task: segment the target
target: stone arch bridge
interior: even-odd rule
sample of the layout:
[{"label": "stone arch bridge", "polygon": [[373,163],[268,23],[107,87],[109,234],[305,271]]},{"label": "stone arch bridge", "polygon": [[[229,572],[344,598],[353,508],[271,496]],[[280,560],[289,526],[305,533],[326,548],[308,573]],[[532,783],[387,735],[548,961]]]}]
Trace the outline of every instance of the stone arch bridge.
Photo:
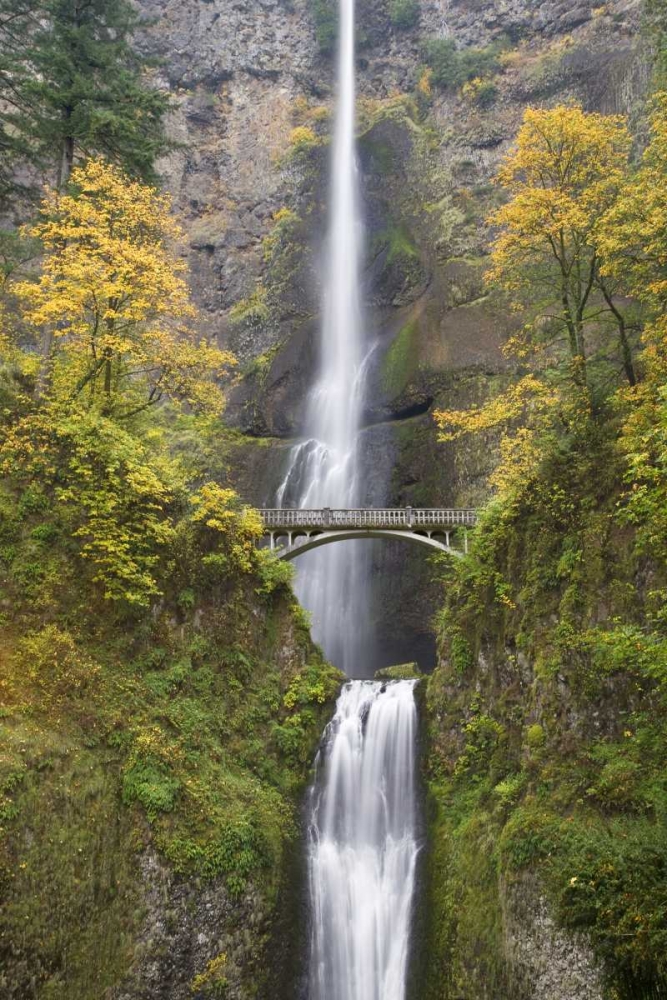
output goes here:
[{"label": "stone arch bridge", "polygon": [[360,538],[380,538],[407,541],[459,556],[468,551],[468,531],[477,522],[477,511],[472,509],[428,509],[407,507],[382,509],[376,508],[344,509],[325,508],[317,509],[265,509],[261,511],[265,534],[269,539],[270,547],[280,559],[291,560],[316,548],[341,541]]}]

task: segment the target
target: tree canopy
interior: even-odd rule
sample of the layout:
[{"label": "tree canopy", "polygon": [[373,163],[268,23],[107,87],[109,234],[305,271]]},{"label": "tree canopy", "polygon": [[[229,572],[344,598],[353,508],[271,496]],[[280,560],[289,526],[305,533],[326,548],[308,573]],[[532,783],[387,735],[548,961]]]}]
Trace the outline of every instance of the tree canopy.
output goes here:
[{"label": "tree canopy", "polygon": [[15,187],[16,166],[26,162],[56,177],[59,187],[66,183],[76,159],[101,154],[120,165],[131,174],[152,181],[154,160],[168,147],[164,132],[164,118],[169,105],[168,97],[150,85],[146,78],[147,63],[135,46],[133,36],[141,21],[135,7],[125,0],[0,0],[0,152],[5,154],[0,181],[0,196]]},{"label": "tree canopy", "polygon": [[584,112],[580,107],[561,106],[551,109],[527,109],[515,144],[498,173],[498,183],[510,199],[488,220],[498,231],[493,243],[488,281],[510,294],[527,313],[523,340],[532,347],[555,342],[564,336],[577,379],[585,382],[591,323],[609,313],[620,341],[627,380],[634,383],[635,375],[627,342],[626,324],[619,306],[614,302],[614,286],[602,273],[597,237],[602,221],[616,200],[627,171],[630,136],[624,118]]},{"label": "tree canopy", "polygon": [[[29,280],[9,277],[4,285],[9,307],[0,314],[0,468],[20,491],[33,489],[39,509],[53,509],[52,531],[62,532],[78,546],[80,556],[93,567],[92,583],[99,584],[106,599],[144,607],[159,593],[158,571],[178,541],[177,521],[188,511],[188,485],[183,463],[172,458],[165,447],[159,420],[145,421],[148,409],[167,401],[190,412],[220,413],[224,399],[218,380],[235,364],[233,357],[200,337],[193,326],[196,316],[185,281],[187,268],[179,253],[181,231],[170,213],[169,199],[106,161],[93,159],[73,170],[67,191],[47,190],[39,218],[27,231],[43,248],[40,271]],[[218,511],[216,529],[226,534],[220,545],[230,548],[224,565],[245,571],[256,566],[247,554],[258,529],[232,490],[213,495],[210,491],[193,500],[193,525],[197,525],[207,502]]]},{"label": "tree canopy", "polygon": [[181,230],[170,214],[168,198],[124,174],[119,168],[98,159],[73,171],[69,193],[48,190],[42,208],[42,219],[28,229],[30,236],[40,240],[45,252],[41,272],[36,281],[22,281],[13,287],[24,320],[30,329],[51,331],[46,358],[49,391],[55,399],[100,406],[104,412],[122,418],[159,401],[165,394],[174,400],[206,408],[220,408],[222,398],[213,378],[226,372],[235,359],[197,337],[190,326],[195,316],[185,279],[186,265],[176,252]]}]

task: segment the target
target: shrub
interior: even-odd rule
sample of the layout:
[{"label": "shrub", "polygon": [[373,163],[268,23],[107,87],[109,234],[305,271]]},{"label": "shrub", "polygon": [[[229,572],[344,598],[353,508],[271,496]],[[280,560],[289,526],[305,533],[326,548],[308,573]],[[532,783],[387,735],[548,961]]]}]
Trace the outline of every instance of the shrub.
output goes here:
[{"label": "shrub", "polygon": [[456,86],[460,82],[459,75],[459,55],[453,40],[448,38],[441,39],[428,39],[424,47],[424,60],[432,72],[432,82],[443,88]]},{"label": "shrub", "polygon": [[143,806],[150,821],[154,822],[160,813],[173,811],[181,784],[173,773],[173,767],[179,752],[167,742],[165,734],[157,727],[139,732],[134,741],[134,746],[123,768],[123,801],[127,804],[137,801]]},{"label": "shrub", "polygon": [[539,724],[534,724],[529,726],[526,733],[526,742],[529,748],[533,750],[538,749],[544,746],[546,737],[543,727]]},{"label": "shrub", "polygon": [[319,143],[318,137],[312,128],[301,125],[293,129],[289,136],[290,152],[296,154],[307,151]]},{"label": "shrub", "polygon": [[227,995],[227,988],[229,984],[225,974],[227,963],[227,957],[225,953],[221,953],[209,962],[204,972],[195,976],[190,987],[191,993],[208,997],[223,997]]},{"label": "shrub", "polygon": [[327,54],[333,50],[337,38],[338,8],[336,0],[311,0],[313,16],[315,23],[315,32],[318,45],[321,52]]},{"label": "shrub", "polygon": [[463,96],[471,103],[482,108],[488,108],[494,103],[498,95],[498,88],[492,80],[476,77],[464,84],[462,91]]},{"label": "shrub", "polygon": [[500,70],[499,54],[500,50],[498,44],[482,48],[457,49],[455,42],[450,38],[435,38],[426,40],[423,52],[424,61],[432,71],[433,82],[440,87],[449,88],[459,87],[476,78],[486,77]]},{"label": "shrub", "polygon": [[246,324],[250,326],[260,326],[268,321],[270,314],[269,308],[266,301],[267,297],[266,290],[260,283],[250,296],[235,303],[230,312],[230,318],[233,324]]},{"label": "shrub", "polygon": [[419,4],[418,0],[389,0],[389,16],[393,25],[400,29],[407,29],[415,25],[419,18]]},{"label": "shrub", "polygon": [[26,673],[30,681],[36,685],[44,701],[48,703],[52,700],[59,702],[64,698],[81,697],[99,674],[100,669],[87,654],[78,648],[75,640],[69,633],[50,623],[40,631],[28,635],[21,640],[18,647],[19,662],[26,665]]}]

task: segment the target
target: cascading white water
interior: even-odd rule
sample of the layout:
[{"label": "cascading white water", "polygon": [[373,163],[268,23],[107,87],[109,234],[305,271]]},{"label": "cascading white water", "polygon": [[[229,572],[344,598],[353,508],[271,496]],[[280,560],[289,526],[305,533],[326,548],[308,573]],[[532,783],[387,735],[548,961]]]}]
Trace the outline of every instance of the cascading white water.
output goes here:
[{"label": "cascading white water", "polygon": [[[306,421],[307,439],[292,448],[287,474],[277,493],[276,506],[325,507],[352,507],[360,505],[360,480],[358,464],[358,441],[365,377],[364,341],[361,318],[359,280],[362,238],[355,141],[355,37],[354,0],[340,0],[340,30],[338,64],[338,96],[331,166],[330,217],[327,245],[320,373],[308,401]],[[356,542],[328,547],[302,557],[297,564],[297,594],[313,616],[313,633],[331,660],[351,675],[358,670],[362,656],[359,639],[362,629],[349,627],[351,614],[363,607],[366,590],[363,579],[364,554]]]},{"label": "cascading white water", "polygon": [[[405,1000],[411,913],[418,850],[415,784],[416,713],[413,682],[351,681],[343,688],[333,720],[327,730],[318,776],[311,790],[308,859],[312,927],[307,1000]],[[278,506],[323,507],[356,507],[363,501],[358,452],[366,368],[372,351],[364,348],[359,281],[362,239],[355,144],[355,33],[354,0],[339,0],[340,18],[337,113],[332,151],[330,209],[319,377],[308,399],[305,440],[292,449],[288,471],[275,499]],[[357,542],[337,544],[302,556],[297,564],[297,594],[313,615],[313,631],[329,658],[350,675],[361,676],[368,667],[368,585],[365,554]]]},{"label": "cascading white water", "polygon": [[346,684],[338,700],[336,713],[326,733],[322,767],[312,791],[308,854],[312,925],[308,1000],[405,1000],[410,931],[410,921],[418,851],[415,779],[416,712],[413,681],[381,682],[355,681]]}]

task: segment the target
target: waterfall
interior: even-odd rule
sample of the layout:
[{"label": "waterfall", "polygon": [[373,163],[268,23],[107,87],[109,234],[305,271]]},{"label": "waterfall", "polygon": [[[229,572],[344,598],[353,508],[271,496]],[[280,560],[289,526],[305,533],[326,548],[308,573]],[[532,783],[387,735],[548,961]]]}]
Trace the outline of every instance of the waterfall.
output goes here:
[{"label": "waterfall", "polygon": [[[326,251],[321,354],[319,376],[309,396],[306,418],[306,438],[291,450],[288,471],[276,497],[277,506],[321,507],[355,507],[361,503],[358,445],[366,366],[361,315],[359,279],[362,241],[355,140],[355,31],[354,0],[340,0],[340,33],[338,55],[338,97],[332,149],[328,237]],[[313,617],[313,633],[331,660],[352,676],[357,673],[363,661],[364,609],[367,592],[364,579],[365,554],[357,541],[335,545],[301,557],[297,564],[296,592]],[[355,628],[350,619],[356,614]]]},{"label": "waterfall", "polygon": [[[413,681],[384,683],[356,680],[344,686],[319,759],[318,775],[310,793],[308,860],[312,928],[308,972],[308,1000],[405,1000],[411,912],[418,847],[416,836],[415,762],[416,714]],[[308,399],[305,438],[291,450],[287,473],[277,493],[276,506],[325,507],[356,507],[363,502],[359,464],[359,440],[366,371],[372,351],[365,347],[359,286],[362,240],[355,141],[355,31],[354,0],[339,0],[338,99],[332,148],[329,216],[319,375]],[[313,615],[313,632],[328,657],[352,677],[368,673],[370,637],[366,554],[358,542],[336,544],[302,556],[297,563],[296,594]]]},{"label": "waterfall", "polygon": [[308,854],[312,925],[308,1000],[405,1000],[412,900],[418,851],[415,782],[416,711],[412,680],[389,683],[352,681],[343,688],[334,717],[327,730],[318,778],[312,788]]}]

